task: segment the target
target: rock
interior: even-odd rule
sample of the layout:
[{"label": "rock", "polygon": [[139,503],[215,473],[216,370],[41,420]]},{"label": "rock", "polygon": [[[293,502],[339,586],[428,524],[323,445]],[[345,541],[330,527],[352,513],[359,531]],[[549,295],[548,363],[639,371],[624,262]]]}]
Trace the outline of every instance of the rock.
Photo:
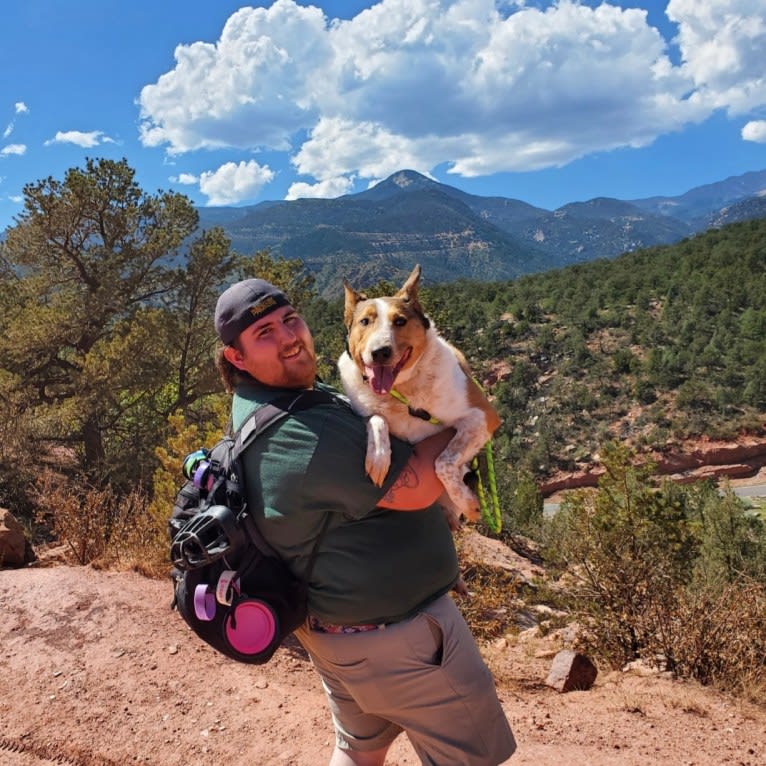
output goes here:
[{"label": "rock", "polygon": [[[656,475],[669,475],[675,482],[686,483],[703,479],[739,478],[753,476],[766,465],[766,441],[762,437],[741,436],[730,442],[712,440],[706,437],[694,442],[688,442],[675,448],[650,453],[650,457],[655,466]],[[556,493],[577,488],[596,487],[605,470],[601,465],[585,466],[578,472],[558,474],[541,483],[539,488],[543,497],[547,498]]]},{"label": "rock", "polygon": [[561,474],[541,483],[539,488],[543,497],[548,497],[558,492],[587,487],[597,487],[600,479],[606,472],[600,466],[580,472],[573,472]]},{"label": "rock", "polygon": [[464,565],[475,562],[507,572],[516,576],[520,584],[532,585],[534,581],[544,575],[544,569],[532,562],[527,558],[513,551],[510,547],[500,540],[489,538],[465,526],[458,535],[461,560]]},{"label": "rock", "polygon": [[695,468],[689,470],[684,473],[670,474],[670,479],[677,483],[686,484],[709,479],[716,480],[726,478],[741,478],[753,476],[756,470],[751,464],[734,464],[730,465],[712,465]]},{"label": "rock", "polygon": [[6,509],[0,508],[0,567],[21,567],[37,559],[32,548],[26,538],[22,527],[12,514]]},{"label": "rock", "polygon": [[592,687],[597,675],[597,670],[595,666],[587,656],[570,650],[561,650],[555,657],[545,684],[561,692],[588,690]]},{"label": "rock", "polygon": [[626,664],[622,669],[622,673],[631,673],[640,677],[645,677],[658,676],[660,672],[659,668],[650,665],[642,659],[637,659]]},{"label": "rock", "polygon": [[539,623],[538,616],[532,611],[529,609],[523,608],[516,611],[515,620],[516,625],[522,632],[537,627]]}]

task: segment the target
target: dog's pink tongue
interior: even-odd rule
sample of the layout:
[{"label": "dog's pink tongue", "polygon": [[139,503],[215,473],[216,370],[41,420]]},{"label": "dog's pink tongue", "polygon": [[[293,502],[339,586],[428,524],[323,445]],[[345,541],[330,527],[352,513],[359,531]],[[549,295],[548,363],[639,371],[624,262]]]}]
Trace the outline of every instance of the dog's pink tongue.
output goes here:
[{"label": "dog's pink tongue", "polygon": [[365,368],[365,372],[369,380],[370,385],[373,391],[377,394],[388,394],[393,386],[395,377],[393,367],[382,365],[374,365]]}]

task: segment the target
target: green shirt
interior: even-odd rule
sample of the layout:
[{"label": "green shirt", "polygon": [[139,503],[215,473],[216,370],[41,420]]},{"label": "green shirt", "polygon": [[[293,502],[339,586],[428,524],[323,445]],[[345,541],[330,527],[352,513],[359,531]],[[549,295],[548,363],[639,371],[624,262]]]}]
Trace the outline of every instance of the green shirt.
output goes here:
[{"label": "green shirt", "polygon": [[[344,401],[331,404],[319,404],[278,421],[252,442],[242,456],[248,505],[263,535],[299,577],[304,573],[316,539],[330,513],[311,576],[309,592],[309,612],[332,624],[360,624],[398,621],[449,590],[459,574],[453,539],[441,509],[435,505],[421,511],[407,512],[390,511],[376,507],[410,457],[411,445],[392,438],[392,465],[383,487],[376,487],[366,475],[364,467],[367,441],[365,421],[354,413]],[[252,410],[285,392],[253,383],[238,387],[233,402],[233,424],[236,429]]]}]

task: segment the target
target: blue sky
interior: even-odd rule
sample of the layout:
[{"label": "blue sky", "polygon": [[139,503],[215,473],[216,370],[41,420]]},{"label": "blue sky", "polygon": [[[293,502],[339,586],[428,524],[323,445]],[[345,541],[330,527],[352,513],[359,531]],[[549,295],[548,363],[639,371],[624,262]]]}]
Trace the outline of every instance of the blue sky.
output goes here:
[{"label": "blue sky", "polygon": [[362,190],[400,169],[410,168],[472,193],[517,198],[548,209],[602,195],[627,199],[680,194],[693,187],[766,167],[766,2],[759,0],[582,1],[508,0],[338,0],[312,3],[285,0],[247,5],[226,0],[3,0],[0,36],[0,231],[22,210],[23,185],[51,176],[61,180],[68,168],[83,165],[86,157],[126,158],[146,191],[173,189],[185,193],[198,205],[244,205],[266,200],[316,196],[331,197]]}]

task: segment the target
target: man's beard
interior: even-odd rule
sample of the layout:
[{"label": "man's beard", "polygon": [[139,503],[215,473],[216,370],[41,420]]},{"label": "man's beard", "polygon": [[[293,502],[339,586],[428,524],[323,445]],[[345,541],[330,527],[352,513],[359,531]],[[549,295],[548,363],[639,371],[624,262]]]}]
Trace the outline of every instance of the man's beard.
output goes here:
[{"label": "man's beard", "polygon": [[285,365],[283,369],[283,386],[287,388],[309,388],[313,387],[316,377],[317,371],[316,358],[314,354],[304,347],[303,353],[297,363]]}]

